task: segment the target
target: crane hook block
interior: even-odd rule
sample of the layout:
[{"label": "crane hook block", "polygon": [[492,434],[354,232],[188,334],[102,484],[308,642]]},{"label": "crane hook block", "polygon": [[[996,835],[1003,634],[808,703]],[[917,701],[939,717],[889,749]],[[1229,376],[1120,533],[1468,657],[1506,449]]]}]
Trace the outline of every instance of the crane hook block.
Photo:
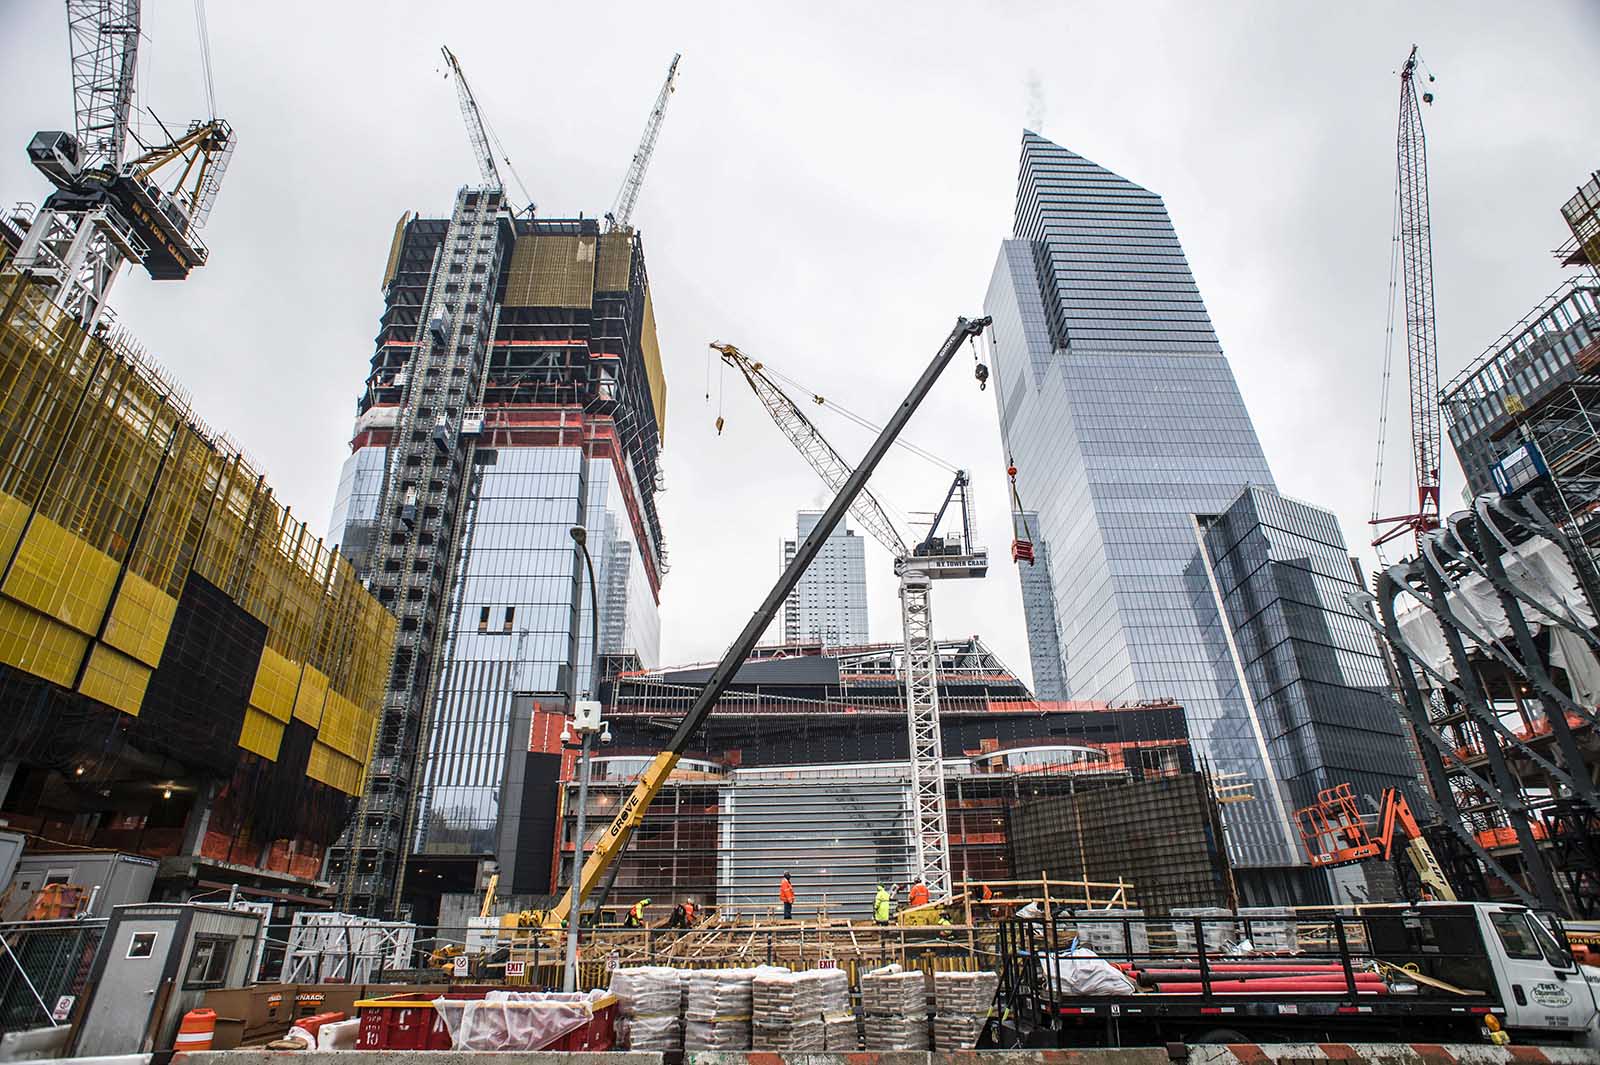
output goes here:
[{"label": "crane hook block", "polygon": [[715,426],[717,434],[720,436],[724,426],[724,419],[720,414],[715,421]]},{"label": "crane hook block", "polygon": [[975,365],[975,377],[981,390],[985,390],[989,374],[988,366],[980,362]]}]

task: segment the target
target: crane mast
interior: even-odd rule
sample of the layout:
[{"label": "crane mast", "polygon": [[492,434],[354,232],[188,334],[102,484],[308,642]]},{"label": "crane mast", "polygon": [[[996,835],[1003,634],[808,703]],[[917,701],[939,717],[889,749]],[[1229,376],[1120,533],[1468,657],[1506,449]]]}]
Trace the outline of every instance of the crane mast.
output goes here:
[{"label": "crane mast", "polygon": [[1387,527],[1373,541],[1375,547],[1412,531],[1419,545],[1423,535],[1439,527],[1442,438],[1438,402],[1438,370],[1426,146],[1420,104],[1433,100],[1430,93],[1419,94],[1416,82],[1418,51],[1414,45],[1402,70],[1397,145],[1398,232],[1400,244],[1400,270],[1404,281],[1412,458],[1417,508],[1415,513],[1373,520],[1374,525]]},{"label": "crane mast", "polygon": [[630,228],[633,211],[640,193],[645,175],[654,151],[670,95],[675,91],[676,76],[681,54],[674,54],[664,82],[651,111],[639,146],[632,158],[625,178],[612,209],[607,215],[608,231]]},{"label": "crane mast", "polygon": [[447,46],[441,46],[441,52],[455,80],[461,110],[472,150],[485,184],[503,192],[504,186],[496,164],[480,108],[457,59]]},{"label": "crane mast", "polygon": [[36,133],[27,148],[31,163],[57,187],[33,219],[13,261],[14,268],[50,289],[52,301],[89,331],[103,317],[111,287],[127,263],[138,263],[156,280],[179,280],[210,257],[197,233],[207,219],[237,141],[229,124],[215,116],[192,122],[184,134],[125,163],[140,29],[139,0],[66,0],[74,106],[74,133],[53,129]]},{"label": "crane mast", "polygon": [[[936,579],[980,577],[987,572],[987,552],[970,546],[971,524],[967,471],[958,471],[924,539],[909,549],[875,498],[864,488],[851,505],[851,512],[864,529],[890,551],[899,581],[904,648],[904,678],[908,728],[909,768],[913,823],[911,833],[914,869],[934,899],[950,898],[952,886],[938,688],[937,653],[934,639],[931,582]],[[712,343],[725,362],[739,370],[779,428],[829,487],[837,491],[854,472],[792,399],[754,362],[732,345]],[[958,494],[962,534],[947,538],[938,537],[938,526]]]}]

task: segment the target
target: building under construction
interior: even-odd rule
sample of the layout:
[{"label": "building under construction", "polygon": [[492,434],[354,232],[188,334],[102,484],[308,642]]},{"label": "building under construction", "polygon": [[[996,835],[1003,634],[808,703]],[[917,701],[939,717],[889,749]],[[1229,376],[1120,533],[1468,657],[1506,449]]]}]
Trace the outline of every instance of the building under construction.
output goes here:
[{"label": "building under construction", "polygon": [[247,897],[327,906],[322,859],[355,806],[380,701],[394,623],[346,562],[294,518],[238,446],[199,420],[176,385],[158,372],[124,333],[101,329],[90,335],[37,281],[12,271],[10,238],[0,248],[0,711],[0,819],[28,836],[30,850],[59,852],[65,867],[90,850],[118,851],[152,860],[157,893],[182,898],[206,888],[239,884]]},{"label": "building under construction", "polygon": [[528,825],[522,782],[540,777],[526,762],[529,720],[513,715],[513,691],[562,703],[589,686],[594,653],[583,560],[568,532],[584,525],[598,585],[600,654],[629,653],[654,664],[659,640],[658,596],[668,562],[655,501],[666,394],[642,243],[633,229],[607,229],[598,220],[513,218],[499,189],[462,189],[451,218],[401,218],[382,281],[386,304],[331,522],[330,537],[355,563],[381,602],[399,614],[398,643],[367,796],[355,827],[356,859],[336,861],[353,912],[377,912],[401,898],[404,854],[416,852],[439,889],[470,890],[492,861],[506,890],[541,890],[548,881],[546,845]]},{"label": "building under construction", "polygon": [[1594,176],[1562,211],[1574,237],[1562,254],[1568,265],[1586,265],[1451,381],[1440,396],[1443,419],[1468,481],[1470,503],[1420,539],[1418,555],[1379,572],[1368,618],[1386,637],[1438,810],[1437,845],[1460,890],[1523,901],[1585,917],[1600,916],[1600,747],[1594,708],[1600,703],[1600,637],[1595,610],[1600,594],[1594,555],[1600,538],[1600,289],[1595,272],[1600,175]]},{"label": "building under construction", "polygon": [[[800,896],[799,916],[865,917],[877,883],[906,885],[915,877],[902,654],[898,644],[825,651],[817,644],[762,648],[742,668],[649,812],[619,864],[605,906],[613,909],[646,897],[664,911],[683,898],[756,918],[774,911],[779,878],[788,871]],[[1014,816],[1022,801],[1178,777],[1199,779],[1180,707],[1170,702],[1130,705],[1040,702],[977,638],[938,642],[940,712],[953,880],[990,881],[1039,876],[1043,867],[1013,868]],[[596,757],[587,817],[589,845],[631,790],[637,775],[663,746],[710,669],[621,670],[601,685],[612,742]],[[1066,864],[1035,846],[1030,862],[1047,861],[1052,875],[1079,878],[1092,851],[1096,874],[1115,864],[1129,841],[1119,833],[1096,836]],[[570,878],[576,825],[577,774],[570,756],[565,765],[555,887]],[[1124,832],[1166,840],[1185,817],[1185,807],[1167,802],[1150,826],[1123,825]],[[1190,897],[1220,900],[1226,874],[1207,871]],[[1226,868],[1220,824],[1211,833],[1213,868]],[[560,753],[553,730],[544,742],[553,761]],[[1138,802],[1124,804],[1124,816],[1137,822]]]}]

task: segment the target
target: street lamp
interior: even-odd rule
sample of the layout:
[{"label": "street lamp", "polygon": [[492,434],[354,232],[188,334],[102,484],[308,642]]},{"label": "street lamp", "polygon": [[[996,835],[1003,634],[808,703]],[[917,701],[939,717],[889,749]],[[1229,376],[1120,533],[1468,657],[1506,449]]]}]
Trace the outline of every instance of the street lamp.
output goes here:
[{"label": "street lamp", "polygon": [[[583,557],[587,571],[591,614],[592,660],[588,700],[577,699],[577,663],[575,654],[569,669],[569,692],[572,708],[572,727],[580,734],[579,791],[574,852],[570,884],[573,900],[569,909],[563,989],[568,992],[577,991],[577,957],[583,900],[582,875],[592,740],[596,734],[602,734],[602,740],[610,739],[601,715],[600,703],[594,697],[598,672],[599,638],[597,588],[593,563],[586,544],[586,529],[580,525],[569,528],[569,533]],[[562,740],[569,737],[564,729]]]}]

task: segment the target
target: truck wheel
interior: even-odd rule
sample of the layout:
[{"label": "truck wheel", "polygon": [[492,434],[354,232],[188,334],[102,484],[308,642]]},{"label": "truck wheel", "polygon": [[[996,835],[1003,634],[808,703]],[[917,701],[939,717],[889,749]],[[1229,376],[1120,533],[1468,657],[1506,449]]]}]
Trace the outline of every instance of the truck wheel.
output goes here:
[{"label": "truck wheel", "polygon": [[1232,1029],[1218,1028],[1209,1030],[1190,1042],[1199,1045],[1219,1045],[1248,1043],[1252,1041],[1241,1033]]}]

